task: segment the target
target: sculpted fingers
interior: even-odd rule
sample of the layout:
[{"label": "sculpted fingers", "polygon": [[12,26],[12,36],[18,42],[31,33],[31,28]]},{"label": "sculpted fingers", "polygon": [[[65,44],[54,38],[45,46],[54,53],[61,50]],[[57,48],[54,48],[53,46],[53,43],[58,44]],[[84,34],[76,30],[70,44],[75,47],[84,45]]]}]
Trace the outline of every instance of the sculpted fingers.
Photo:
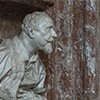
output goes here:
[{"label": "sculpted fingers", "polygon": [[29,100],[27,96],[27,91],[21,89],[17,92],[19,92],[17,96],[18,98],[18,100]]},{"label": "sculpted fingers", "polygon": [[20,98],[24,98],[28,96],[25,94],[18,94],[19,95],[16,97]]},{"label": "sculpted fingers", "polygon": [[25,94],[25,96],[28,92],[26,90],[20,89],[18,90],[19,94]]}]

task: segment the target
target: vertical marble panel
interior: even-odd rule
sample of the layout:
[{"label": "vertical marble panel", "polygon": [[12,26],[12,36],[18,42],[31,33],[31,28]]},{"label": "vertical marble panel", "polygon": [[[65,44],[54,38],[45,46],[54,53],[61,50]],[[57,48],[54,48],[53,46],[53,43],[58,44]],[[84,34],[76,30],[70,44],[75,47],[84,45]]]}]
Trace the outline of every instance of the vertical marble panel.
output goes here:
[{"label": "vertical marble panel", "polygon": [[71,48],[75,51],[74,52],[73,54],[74,58],[73,60],[76,65],[75,68],[75,75],[76,79],[75,82],[75,86],[76,98],[77,96],[76,100],[83,100],[83,92],[84,94],[83,85],[83,76],[84,78],[83,73],[84,73],[83,64],[83,47],[84,49],[83,43],[84,39],[83,35],[84,33],[83,29],[84,25],[84,19],[83,21],[84,17],[84,1],[82,0],[74,0],[73,7],[73,16],[74,14],[73,19],[73,31],[72,38],[73,48]]},{"label": "vertical marble panel", "polygon": [[100,100],[100,0],[97,0],[97,4],[96,2],[97,6],[97,29],[96,33],[97,31],[96,36],[96,62],[97,60],[96,65],[96,70],[97,68],[96,72],[98,76],[97,77],[97,100]]},{"label": "vertical marble panel", "polygon": [[[83,46],[83,0],[55,0],[55,4],[54,8],[49,9],[47,12],[51,15],[55,22],[56,30],[58,36],[55,42],[54,47],[54,52],[49,57],[49,66],[52,70],[51,76],[52,75],[51,79],[49,79],[51,82],[49,86],[50,86],[50,90],[51,94],[49,94],[48,99],[51,100],[49,97],[52,97],[52,100],[82,100],[83,96],[83,68],[82,64]],[[49,74],[48,77],[50,77]]]},{"label": "vertical marble panel", "polygon": [[97,77],[96,70],[97,70],[96,65],[96,40],[97,42],[96,37],[96,33],[97,35],[96,28],[96,0],[84,0],[84,4],[85,2],[84,7],[84,60],[83,58],[84,62],[84,99],[87,100],[97,100],[96,97],[97,97],[96,80],[98,76]]}]

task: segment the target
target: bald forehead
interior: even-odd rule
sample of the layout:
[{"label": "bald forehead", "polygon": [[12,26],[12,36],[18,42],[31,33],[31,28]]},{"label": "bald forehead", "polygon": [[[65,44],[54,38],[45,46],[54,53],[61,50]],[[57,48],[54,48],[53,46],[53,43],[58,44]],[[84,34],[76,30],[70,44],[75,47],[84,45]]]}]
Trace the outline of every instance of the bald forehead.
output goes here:
[{"label": "bald forehead", "polygon": [[36,27],[37,25],[37,28],[42,25],[45,24],[49,25],[48,24],[54,25],[53,24],[53,20],[48,16],[41,16],[43,15],[39,16],[31,20],[30,25],[33,25],[34,27],[34,23]]},{"label": "bald forehead", "polygon": [[52,20],[49,15],[43,12],[34,12],[34,13],[26,15],[23,21],[23,23],[29,22],[30,23],[32,21],[36,22],[35,23],[40,20],[46,20],[44,19],[49,20],[51,20],[52,22]]},{"label": "bald forehead", "polygon": [[55,25],[54,24],[53,21],[49,16],[49,15],[43,12],[35,12],[31,14],[29,14],[25,17],[23,21],[23,25],[25,26],[24,29],[25,27],[29,29],[30,28],[34,29],[35,30],[39,30],[39,27],[44,25],[44,27],[52,25],[51,26]]},{"label": "bald forehead", "polygon": [[49,23],[53,23],[52,19],[49,17],[42,17],[36,21],[40,23],[39,24],[43,22]]}]

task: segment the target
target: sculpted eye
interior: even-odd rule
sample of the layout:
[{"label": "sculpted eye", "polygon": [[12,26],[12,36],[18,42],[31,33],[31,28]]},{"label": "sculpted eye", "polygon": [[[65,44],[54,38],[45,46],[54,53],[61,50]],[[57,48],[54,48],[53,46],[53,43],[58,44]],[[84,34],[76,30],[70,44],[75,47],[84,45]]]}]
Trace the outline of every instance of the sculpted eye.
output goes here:
[{"label": "sculpted eye", "polygon": [[47,28],[47,31],[52,31],[50,30],[54,27],[51,26]]},{"label": "sculpted eye", "polygon": [[31,28],[30,32],[32,33],[33,31]]},{"label": "sculpted eye", "polygon": [[50,29],[50,28],[48,28],[47,30],[49,33]]},{"label": "sculpted eye", "polygon": [[54,26],[51,26],[47,28],[51,29],[54,28],[52,27]]}]

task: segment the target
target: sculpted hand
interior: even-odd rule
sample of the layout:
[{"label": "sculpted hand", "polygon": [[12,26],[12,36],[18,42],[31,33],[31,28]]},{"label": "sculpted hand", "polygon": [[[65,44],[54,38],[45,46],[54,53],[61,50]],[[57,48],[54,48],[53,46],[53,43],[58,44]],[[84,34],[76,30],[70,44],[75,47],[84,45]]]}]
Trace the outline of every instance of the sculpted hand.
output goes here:
[{"label": "sculpted hand", "polygon": [[18,97],[19,99],[17,100],[34,100],[34,93],[29,91],[27,91],[20,89],[19,92]]},{"label": "sculpted hand", "polygon": [[21,89],[19,90],[18,99],[16,100],[48,100],[46,98],[40,95],[36,94],[35,93],[31,91],[26,91]]}]

